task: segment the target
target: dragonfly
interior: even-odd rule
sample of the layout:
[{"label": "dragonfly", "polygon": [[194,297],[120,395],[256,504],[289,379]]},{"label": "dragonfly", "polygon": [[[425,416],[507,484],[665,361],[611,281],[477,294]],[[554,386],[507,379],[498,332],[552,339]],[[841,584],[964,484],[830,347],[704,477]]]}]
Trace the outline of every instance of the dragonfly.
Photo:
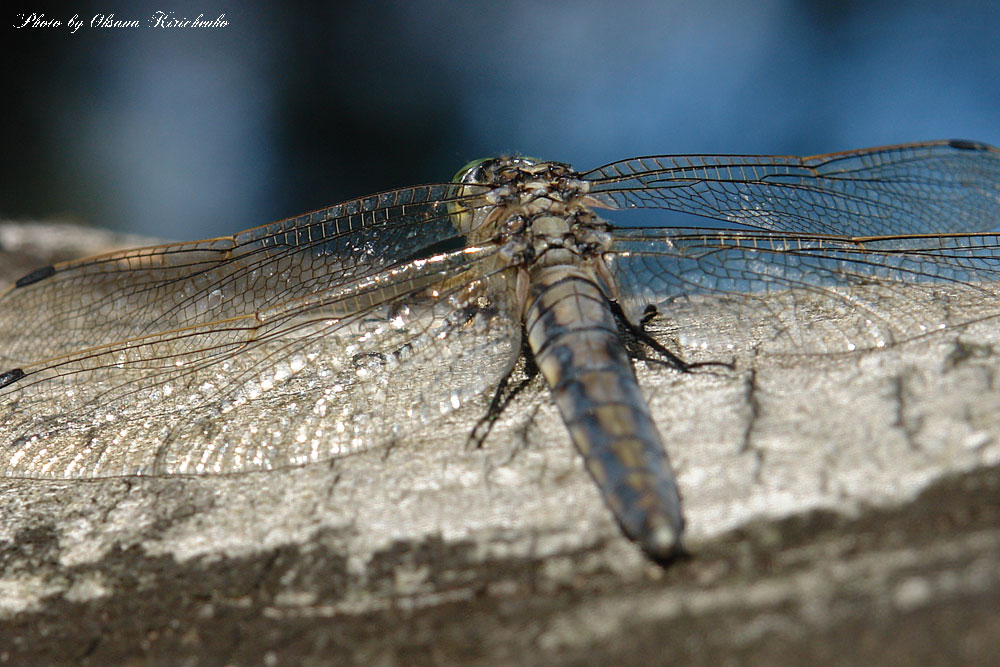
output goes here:
[{"label": "dragonfly", "polygon": [[[646,331],[651,317],[683,322],[721,309],[767,325],[760,348],[799,354],[876,350],[1000,313],[1000,150],[982,143],[952,139],[811,156],[679,155],[630,158],[580,173],[568,165],[515,155],[471,162],[450,182],[402,188],[353,200],[225,237],[133,249],[42,267],[21,278],[0,297],[0,474],[10,478],[76,479],[129,475],[211,475],[300,466],[386,445],[492,392],[494,411],[515,366],[529,359],[544,379],[578,453],[623,533],[659,562],[681,554],[684,522],[678,485],[654,417],[635,375],[636,343],[681,371],[692,369],[676,340]],[[604,219],[630,209],[659,209],[722,221],[723,226],[632,226]],[[908,297],[911,289],[933,290],[940,308],[915,310]],[[835,320],[812,312],[817,302],[841,313]]]}]

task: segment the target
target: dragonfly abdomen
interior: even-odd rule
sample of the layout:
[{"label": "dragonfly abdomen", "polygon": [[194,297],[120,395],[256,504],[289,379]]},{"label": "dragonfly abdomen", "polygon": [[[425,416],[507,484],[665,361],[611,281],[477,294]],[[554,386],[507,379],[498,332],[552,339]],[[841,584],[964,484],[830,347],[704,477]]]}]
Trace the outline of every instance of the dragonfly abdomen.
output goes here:
[{"label": "dragonfly abdomen", "polygon": [[678,552],[683,524],[677,487],[660,437],[638,385],[629,356],[624,347],[608,301],[592,274],[583,267],[560,265],[534,269],[525,314],[528,340],[537,364],[548,383],[574,443],[613,514],[628,537],[636,541],[655,558],[666,559]]}]

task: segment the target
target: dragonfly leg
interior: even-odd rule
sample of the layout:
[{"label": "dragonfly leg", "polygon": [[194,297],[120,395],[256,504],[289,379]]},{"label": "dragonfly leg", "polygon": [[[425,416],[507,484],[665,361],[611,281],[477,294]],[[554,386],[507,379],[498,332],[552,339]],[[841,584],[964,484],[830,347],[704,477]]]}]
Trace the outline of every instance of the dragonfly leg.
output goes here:
[{"label": "dragonfly leg", "polygon": [[[480,449],[501,415],[514,400],[537,376],[539,371],[527,345],[525,336],[523,337],[522,350],[519,363],[515,364],[501,380],[498,384],[485,415],[479,419],[469,435],[468,441],[473,448]],[[523,377],[516,382],[512,382],[515,375],[523,373]]]},{"label": "dragonfly leg", "polygon": [[[629,355],[633,359],[657,364],[668,367],[681,372],[689,372],[698,368],[719,366],[732,370],[736,367],[733,362],[712,361],[690,362],[686,361],[659,342],[645,330],[645,325],[659,313],[653,305],[648,306],[646,312],[638,325],[630,322],[618,303],[610,302],[611,309]],[[656,356],[647,353],[645,348],[650,348]]]}]

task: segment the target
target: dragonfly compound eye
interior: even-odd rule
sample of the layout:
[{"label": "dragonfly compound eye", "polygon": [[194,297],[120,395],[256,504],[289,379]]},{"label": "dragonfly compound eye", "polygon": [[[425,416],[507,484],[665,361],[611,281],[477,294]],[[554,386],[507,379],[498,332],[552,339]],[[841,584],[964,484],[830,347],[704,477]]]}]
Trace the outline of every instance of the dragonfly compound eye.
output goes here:
[{"label": "dragonfly compound eye", "polygon": [[469,162],[458,171],[453,178],[451,182],[466,184],[484,184],[489,182],[489,174],[488,163],[496,162],[496,158],[481,158]]}]

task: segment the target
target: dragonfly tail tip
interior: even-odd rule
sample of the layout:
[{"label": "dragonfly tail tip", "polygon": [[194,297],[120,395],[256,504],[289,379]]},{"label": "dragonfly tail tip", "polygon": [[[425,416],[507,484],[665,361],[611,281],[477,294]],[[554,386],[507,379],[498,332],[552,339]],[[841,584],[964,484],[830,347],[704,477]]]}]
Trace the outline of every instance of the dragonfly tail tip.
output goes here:
[{"label": "dragonfly tail tip", "polygon": [[0,389],[14,383],[22,378],[26,375],[22,369],[18,368],[15,368],[0,374]]},{"label": "dragonfly tail tip", "polygon": [[666,564],[684,555],[684,551],[681,539],[681,530],[665,520],[652,527],[642,540],[642,547],[652,558],[658,562]]}]

